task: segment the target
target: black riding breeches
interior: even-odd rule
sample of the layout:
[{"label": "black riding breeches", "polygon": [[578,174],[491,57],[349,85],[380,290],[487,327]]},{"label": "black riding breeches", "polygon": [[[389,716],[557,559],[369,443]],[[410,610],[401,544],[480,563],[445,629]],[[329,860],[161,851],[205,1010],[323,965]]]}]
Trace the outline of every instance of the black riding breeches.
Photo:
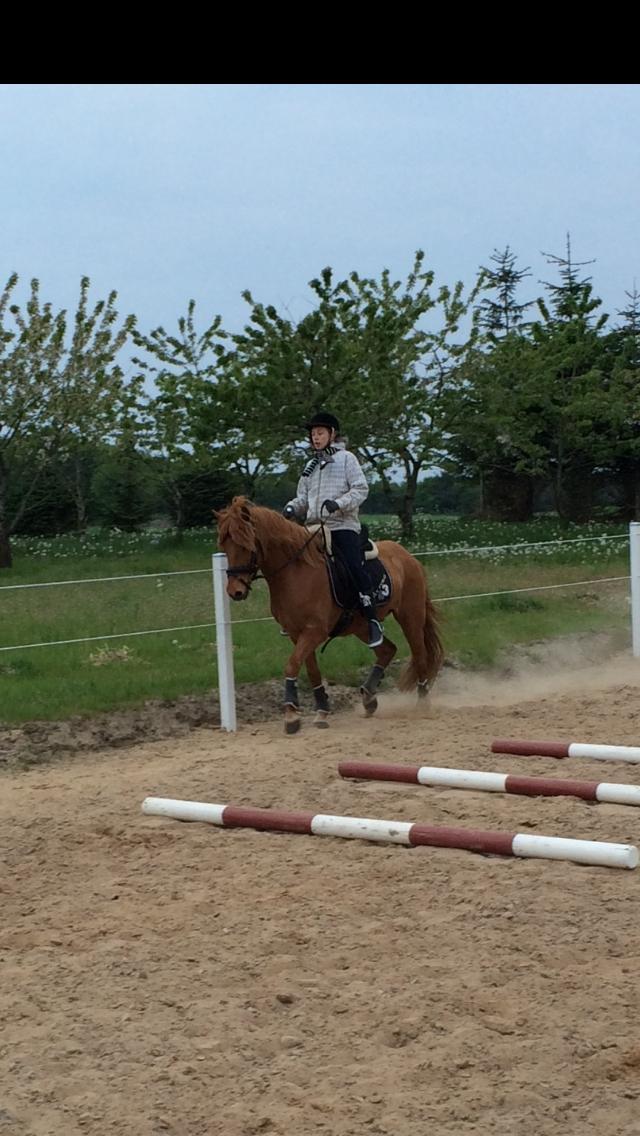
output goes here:
[{"label": "black riding breeches", "polygon": [[361,533],[345,529],[331,529],[332,547],[345,564],[351,577],[359,592],[367,595],[371,595],[371,582],[364,565],[363,553],[361,549]]}]

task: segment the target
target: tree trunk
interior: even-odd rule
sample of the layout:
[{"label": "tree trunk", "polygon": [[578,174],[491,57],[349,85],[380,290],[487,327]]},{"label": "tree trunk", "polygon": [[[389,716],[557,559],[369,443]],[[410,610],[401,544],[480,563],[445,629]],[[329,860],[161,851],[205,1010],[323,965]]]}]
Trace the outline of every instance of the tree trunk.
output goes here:
[{"label": "tree trunk", "polygon": [[0,569],[5,568],[11,568],[13,563],[11,546],[9,533],[1,519],[0,521]]},{"label": "tree trunk", "polygon": [[484,470],[480,469],[479,478],[480,497],[478,509],[479,509],[479,516],[484,518],[487,505],[486,496],[486,478]]},{"label": "tree trunk", "polygon": [[417,482],[419,467],[417,467],[408,473],[406,481],[404,493],[401,499],[397,512],[401,525],[401,531],[400,538],[401,542],[410,541],[414,538],[415,533],[414,522],[415,501],[417,488]]},{"label": "tree trunk", "polygon": [[6,469],[1,453],[0,455],[0,568],[12,568],[12,556],[9,527],[7,517],[7,505],[6,500],[8,479],[6,473]]},{"label": "tree trunk", "polygon": [[74,480],[73,493],[76,512],[76,530],[80,533],[85,533],[87,526],[87,510],[85,488],[83,482],[83,472],[80,458],[76,457],[74,461]]}]

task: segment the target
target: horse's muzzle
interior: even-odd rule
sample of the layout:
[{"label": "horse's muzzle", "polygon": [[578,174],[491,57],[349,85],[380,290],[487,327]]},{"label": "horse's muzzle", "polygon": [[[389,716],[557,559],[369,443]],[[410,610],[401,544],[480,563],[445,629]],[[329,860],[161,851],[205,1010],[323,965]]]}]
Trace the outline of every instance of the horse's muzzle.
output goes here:
[{"label": "horse's muzzle", "polygon": [[232,601],[237,602],[241,602],[247,599],[249,593],[248,589],[241,593],[230,593],[230,597]]}]

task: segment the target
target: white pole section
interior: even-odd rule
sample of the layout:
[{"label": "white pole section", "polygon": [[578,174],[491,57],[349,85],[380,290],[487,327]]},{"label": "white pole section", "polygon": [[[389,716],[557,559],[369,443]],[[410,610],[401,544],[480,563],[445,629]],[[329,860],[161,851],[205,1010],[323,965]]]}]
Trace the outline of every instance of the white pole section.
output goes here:
[{"label": "white pole section", "polygon": [[632,641],[632,651],[634,657],[640,657],[640,522],[632,521],[629,527],[630,555],[631,597]]},{"label": "white pole section", "polygon": [[533,834],[520,834],[515,835],[513,842],[513,854],[517,856],[564,860],[594,865],[632,869],[638,865],[639,859],[638,850],[635,846],[558,837],[550,837]]},{"label": "white pole section", "polygon": [[163,816],[184,821],[203,822],[221,826],[223,823],[222,816],[225,806],[221,805],[163,798],[148,797],[143,801],[142,810],[145,814]]},{"label": "white pole section", "polygon": [[227,558],[224,553],[214,553],[212,557],[213,582],[218,670],[218,682],[221,720],[221,728],[230,732],[236,732],[236,709],[233,652],[229,599],[226,589],[227,578],[226,574]]}]

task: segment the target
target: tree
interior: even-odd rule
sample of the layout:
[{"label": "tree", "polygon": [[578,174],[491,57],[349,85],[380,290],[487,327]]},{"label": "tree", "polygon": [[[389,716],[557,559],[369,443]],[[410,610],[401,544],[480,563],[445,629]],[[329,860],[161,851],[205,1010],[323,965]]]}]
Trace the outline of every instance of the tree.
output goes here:
[{"label": "tree", "polygon": [[114,361],[133,332],[136,317],[130,316],[117,328],[118,314],[115,307],[118,293],[111,291],[106,301],[98,300],[92,310],[88,310],[90,280],[86,276],[81,279],[79,303],[75,315],[71,341],[62,365],[60,378],[64,391],[65,415],[69,425],[61,441],[62,456],[66,459],[62,471],[75,504],[77,531],[84,531],[87,523],[88,498],[95,465],[95,449],[117,429],[120,418],[129,416],[139,397],[140,383],[135,379],[126,384],[122,370]]},{"label": "tree", "polygon": [[[74,333],[68,347],[66,342],[67,314],[65,310],[54,314],[51,304],[41,302],[39,281],[33,278],[24,310],[11,300],[18,281],[17,274],[12,274],[0,296],[0,567],[10,567],[12,562],[10,537],[20,523],[55,458],[69,456],[89,430],[93,414],[99,421],[102,414],[101,392],[106,392],[115,369],[114,357],[127,338],[134,318],[129,316],[121,329],[116,332],[115,291],[88,316],[86,308],[89,280],[83,277]],[[18,496],[12,490],[16,469],[29,469],[30,478]]]},{"label": "tree", "polygon": [[135,530],[150,519],[154,512],[155,500],[154,486],[146,463],[138,451],[136,431],[125,427],[116,443],[106,448],[91,483],[92,504],[98,519],[103,525],[129,531]]},{"label": "tree", "polygon": [[201,333],[196,326],[195,300],[189,300],[186,316],[178,318],[178,335],[171,335],[162,327],[156,327],[149,336],[137,331],[136,345],[145,350],[149,358],[135,357],[133,361],[140,369],[140,374],[153,380],[157,393],[147,401],[142,429],[143,446],[161,482],[161,492],[179,529],[184,528],[194,511],[189,496],[207,483],[217,487],[212,507],[219,501],[220,492],[244,491],[250,495],[263,467],[261,455],[254,462],[251,445],[246,442],[235,411],[234,375],[235,355],[227,346],[228,337],[217,315]]},{"label": "tree", "polygon": [[544,254],[549,262],[559,269],[560,284],[545,283],[552,302],[538,301],[541,318],[532,325],[532,338],[536,348],[535,382],[539,392],[543,443],[546,449],[548,469],[558,513],[565,520],[587,520],[591,514],[593,502],[593,472],[607,460],[610,449],[612,407],[609,396],[607,376],[610,362],[603,330],[609,316],[596,313],[602,301],[593,295],[591,278],[580,277],[579,272],[588,262],[573,261],[570,238],[567,234],[566,255]]},{"label": "tree", "polygon": [[[267,453],[292,466],[305,419],[320,409],[330,407],[347,427],[350,446],[379,477],[391,508],[401,518],[403,537],[411,536],[417,482],[424,469],[440,459],[444,445],[444,394],[454,375],[454,362],[463,348],[453,342],[469,306],[460,284],[433,291],[434,273],[423,268],[424,254],[418,250],[406,282],[394,281],[386,269],[378,279],[360,277],[356,271],[336,283],[329,267],[309,283],[317,304],[298,324],[280,314],[273,306],[257,303],[249,292],[243,294],[251,307],[250,321],[241,335],[232,336],[233,350],[226,359],[225,376],[220,380],[229,414],[238,426],[245,447],[267,468]],[[440,325],[435,331],[426,325],[436,314]],[[394,479],[399,470],[404,475],[401,484]]]},{"label": "tree", "polygon": [[612,467],[622,495],[622,514],[625,520],[640,519],[640,295],[634,283],[633,291],[625,292],[628,302],[627,306],[617,313],[622,321],[613,331],[610,338],[614,356],[610,380],[610,404],[613,439],[612,450],[613,456]]},{"label": "tree", "polygon": [[533,302],[518,303],[516,293],[523,280],[531,275],[530,268],[516,269],[516,256],[507,245],[503,252],[495,250],[489,259],[498,267],[494,268],[482,267],[481,272],[483,276],[482,290],[496,293],[495,298],[486,295],[479,304],[479,325],[486,330],[490,338],[499,338],[508,335],[522,326],[525,312],[532,306]]},{"label": "tree", "polygon": [[452,461],[444,462],[444,468],[456,469],[480,484],[479,512],[484,517],[503,520],[527,520],[532,516],[536,475],[544,466],[539,437],[539,408],[536,382],[534,378],[534,357],[527,323],[523,318],[533,301],[518,302],[517,289],[530,272],[516,267],[516,257],[508,245],[503,252],[494,251],[491,259],[498,268],[481,268],[481,286],[483,297],[475,312],[481,333],[475,343],[470,343],[461,358],[458,368],[458,381],[450,396],[447,416],[450,434],[449,450]]}]

